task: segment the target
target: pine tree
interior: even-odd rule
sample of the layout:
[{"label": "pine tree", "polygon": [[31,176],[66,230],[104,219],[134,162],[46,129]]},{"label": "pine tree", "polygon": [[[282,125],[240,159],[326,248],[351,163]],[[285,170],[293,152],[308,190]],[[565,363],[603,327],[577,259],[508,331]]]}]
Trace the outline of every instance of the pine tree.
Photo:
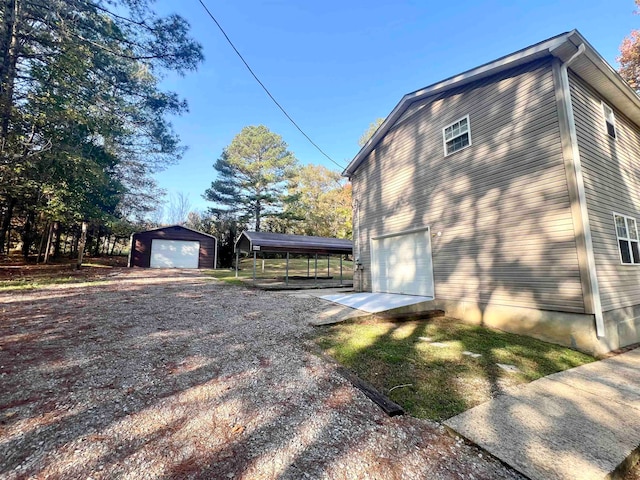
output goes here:
[{"label": "pine tree", "polygon": [[280,136],[270,131],[266,126],[246,126],[241,131],[224,150],[221,156],[214,165],[218,177],[205,192],[204,198],[218,205],[210,209],[213,213],[231,214],[238,217],[240,221],[252,223],[256,231],[260,231],[262,218],[281,215],[286,194],[287,181],[294,174],[297,164],[295,156],[287,149],[287,145]]}]

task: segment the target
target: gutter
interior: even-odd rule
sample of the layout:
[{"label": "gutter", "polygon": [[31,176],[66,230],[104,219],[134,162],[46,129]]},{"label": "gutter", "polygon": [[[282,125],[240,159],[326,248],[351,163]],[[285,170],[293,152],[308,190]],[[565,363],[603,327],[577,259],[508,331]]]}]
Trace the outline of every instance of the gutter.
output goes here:
[{"label": "gutter", "polygon": [[567,60],[560,65],[560,77],[562,94],[568,123],[572,154],[572,161],[576,181],[582,231],[585,245],[589,287],[591,291],[591,303],[590,308],[595,316],[596,324],[596,333],[599,338],[604,338],[606,335],[598,280],[590,224],[589,220],[584,181],[581,165],[580,154],[571,97],[568,70],[570,64],[586,51],[585,43],[580,43],[576,52]]}]

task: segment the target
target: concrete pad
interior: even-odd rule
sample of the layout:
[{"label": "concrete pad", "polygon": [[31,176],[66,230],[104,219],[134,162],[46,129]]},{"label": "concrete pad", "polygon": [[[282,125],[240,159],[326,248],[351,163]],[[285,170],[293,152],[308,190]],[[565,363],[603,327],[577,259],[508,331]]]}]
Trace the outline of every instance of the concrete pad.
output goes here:
[{"label": "concrete pad", "polygon": [[321,298],[324,296],[333,294],[334,295],[344,295],[353,292],[353,288],[348,286],[347,287],[331,288],[321,288],[310,290],[303,291],[306,294],[312,296]]},{"label": "concrete pad", "polygon": [[640,374],[640,350],[606,360],[579,367],[538,380],[463,413],[445,422],[448,427],[486,450],[533,480],[541,479],[603,479],[625,461],[640,445],[640,412],[638,408],[639,392],[634,384]]},{"label": "concrete pad", "polygon": [[433,300],[432,297],[379,293],[365,293],[340,294],[322,295],[320,298],[371,313],[377,313],[393,309],[416,304]]},{"label": "concrete pad", "polygon": [[329,325],[339,323],[360,317],[370,315],[366,312],[341,305],[333,305],[312,316],[311,320],[309,322],[310,325],[315,326]]}]

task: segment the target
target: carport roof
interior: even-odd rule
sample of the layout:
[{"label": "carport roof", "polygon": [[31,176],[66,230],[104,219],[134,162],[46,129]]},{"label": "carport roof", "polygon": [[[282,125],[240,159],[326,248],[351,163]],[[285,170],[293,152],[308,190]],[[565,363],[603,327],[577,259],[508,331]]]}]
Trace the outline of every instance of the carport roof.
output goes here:
[{"label": "carport roof", "polygon": [[351,240],[324,237],[282,234],[277,233],[244,231],[237,240],[235,246],[236,250],[249,252],[253,251],[302,253],[313,254],[317,253],[324,254],[351,254],[353,250],[353,244]]}]

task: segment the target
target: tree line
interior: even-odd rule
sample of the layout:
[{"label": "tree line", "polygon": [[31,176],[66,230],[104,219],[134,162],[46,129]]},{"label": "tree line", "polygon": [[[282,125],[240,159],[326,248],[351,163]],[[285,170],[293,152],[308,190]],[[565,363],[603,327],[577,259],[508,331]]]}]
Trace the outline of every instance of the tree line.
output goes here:
[{"label": "tree line", "polygon": [[56,252],[88,242],[93,252],[113,251],[113,238],[125,238],[144,221],[145,216],[154,209],[160,190],[151,175],[178,160],[185,151],[166,116],[187,112],[187,104],[174,93],[160,90],[159,81],[168,71],[183,74],[194,70],[203,59],[201,46],[190,37],[188,23],[179,15],[159,16],[152,10],[152,0],[0,0],[0,253],[7,252],[12,242],[21,243],[24,256],[42,249],[42,243],[52,244]]},{"label": "tree line", "polygon": [[[153,11],[154,0],[0,0],[0,255],[7,253],[11,246],[20,245],[25,257],[33,253],[76,254],[85,249],[92,254],[117,253],[133,231],[159,226],[162,220],[154,217],[163,194],[152,174],[179,161],[185,150],[166,117],[185,113],[189,107],[176,93],[160,89],[159,82],[169,72],[182,75],[195,70],[203,60],[202,46],[190,36],[188,23],[179,15],[160,16]],[[203,196],[214,205],[205,212],[188,212],[186,198],[178,199],[171,217],[184,219],[186,225],[219,237],[222,260],[242,229],[345,238],[351,238],[351,187],[338,173],[322,166],[301,164],[280,136],[261,125],[245,127],[223,151],[214,165],[216,177]],[[640,31],[633,31],[620,46],[620,74],[637,90],[640,86]],[[358,141],[363,147],[383,121],[378,118]]]}]

